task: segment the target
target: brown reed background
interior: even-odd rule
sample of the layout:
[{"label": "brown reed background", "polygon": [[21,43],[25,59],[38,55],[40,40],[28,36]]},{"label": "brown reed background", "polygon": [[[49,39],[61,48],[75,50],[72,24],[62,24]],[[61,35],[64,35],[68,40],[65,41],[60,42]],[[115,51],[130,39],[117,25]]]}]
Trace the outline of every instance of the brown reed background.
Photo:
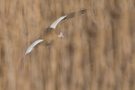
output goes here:
[{"label": "brown reed background", "polygon": [[[0,0],[0,90],[135,90],[135,0]],[[42,31],[46,28],[55,20],[59,17],[68,13],[81,10],[79,9],[87,9],[87,14],[73,18],[67,21],[65,21],[58,26],[57,30],[63,31],[66,36],[62,39],[58,39],[50,46],[46,46],[42,44],[33,50],[33,51],[30,55],[26,56],[23,62],[20,60],[29,44],[36,39]]]}]

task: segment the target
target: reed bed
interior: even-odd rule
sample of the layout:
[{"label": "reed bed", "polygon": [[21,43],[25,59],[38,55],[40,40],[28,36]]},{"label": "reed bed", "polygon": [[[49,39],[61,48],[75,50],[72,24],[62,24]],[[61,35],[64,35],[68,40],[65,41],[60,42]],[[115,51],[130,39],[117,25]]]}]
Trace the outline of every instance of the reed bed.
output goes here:
[{"label": "reed bed", "polygon": [[[135,90],[135,0],[0,0],[0,90]],[[64,38],[61,39],[57,38],[51,45],[47,46],[43,44],[36,47],[32,52],[32,53],[26,56],[22,59],[26,49],[52,22],[61,16],[69,13],[74,12],[81,10],[82,9],[87,9],[87,14],[81,15],[63,22],[55,29],[64,33]]]}]

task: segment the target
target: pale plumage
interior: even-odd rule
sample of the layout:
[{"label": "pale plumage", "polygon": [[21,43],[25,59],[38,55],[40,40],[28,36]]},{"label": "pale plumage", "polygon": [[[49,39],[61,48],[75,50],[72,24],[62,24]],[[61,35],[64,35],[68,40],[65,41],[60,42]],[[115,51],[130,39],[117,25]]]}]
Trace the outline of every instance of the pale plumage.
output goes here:
[{"label": "pale plumage", "polygon": [[25,53],[25,55],[29,54],[33,49],[35,46],[44,41],[43,39],[39,39],[35,41],[27,48],[27,49]]},{"label": "pale plumage", "polygon": [[[36,46],[40,43],[44,41],[43,39],[39,39],[35,41],[27,48],[27,49],[25,53],[25,55],[29,54],[34,48]],[[60,22],[68,16],[63,16],[59,18],[50,25],[50,28],[55,29]]]},{"label": "pale plumage", "polygon": [[[71,18],[75,16],[75,14],[79,14],[77,13],[81,14],[83,14],[87,11],[84,9],[84,10],[80,10],[78,13],[75,12],[62,16],[53,22],[46,30],[41,36],[40,39],[37,40],[32,43],[27,49],[25,53],[25,55],[30,54],[28,53],[32,53],[31,52],[34,48],[36,46],[40,44],[38,43],[41,43],[45,41],[45,42],[46,43],[50,43],[52,39],[50,38],[54,36],[52,35],[55,35],[55,33],[54,30],[61,21]],[[60,38],[63,38],[64,36],[62,32],[61,31],[59,35],[56,35],[56,36]],[[45,40],[44,39],[43,37],[45,37]]]},{"label": "pale plumage", "polygon": [[50,29],[51,28],[55,29],[58,24],[64,19],[68,16],[65,16],[67,15],[63,16],[58,19],[50,25]]}]

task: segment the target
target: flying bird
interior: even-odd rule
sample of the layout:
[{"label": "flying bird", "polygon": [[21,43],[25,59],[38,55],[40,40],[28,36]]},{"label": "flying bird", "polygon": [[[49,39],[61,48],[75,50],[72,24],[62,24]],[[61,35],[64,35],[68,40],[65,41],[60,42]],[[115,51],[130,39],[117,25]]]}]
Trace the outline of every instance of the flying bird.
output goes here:
[{"label": "flying bird", "polygon": [[44,43],[49,44],[54,40],[55,40],[56,37],[61,38],[65,37],[64,36],[62,32],[61,32],[58,34],[57,34],[55,29],[58,25],[59,24],[64,20],[67,20],[76,16],[77,15],[85,14],[87,10],[86,9],[82,9],[84,10],[81,10],[77,12],[73,12],[66,15],[62,16],[55,21],[47,28],[45,30],[40,36],[40,37],[31,44],[27,49],[25,53],[25,55],[30,54],[28,53],[32,53],[31,52],[34,48],[35,47],[41,43],[46,42]]}]

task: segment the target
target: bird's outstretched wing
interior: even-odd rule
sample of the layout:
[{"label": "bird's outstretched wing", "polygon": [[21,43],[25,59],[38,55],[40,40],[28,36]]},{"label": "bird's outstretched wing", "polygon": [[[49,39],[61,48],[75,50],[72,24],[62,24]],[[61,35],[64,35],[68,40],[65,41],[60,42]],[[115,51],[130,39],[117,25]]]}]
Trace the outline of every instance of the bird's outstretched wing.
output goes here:
[{"label": "bird's outstretched wing", "polygon": [[67,15],[63,16],[59,18],[50,25],[50,28],[55,29],[58,24],[68,16],[65,16]]},{"label": "bird's outstretched wing", "polygon": [[33,48],[39,44],[40,43],[44,41],[43,39],[39,39],[35,41],[27,48],[27,49],[25,53],[25,55],[29,54],[33,49]]},{"label": "bird's outstretched wing", "polygon": [[[77,14],[80,14],[78,15],[86,13],[86,9],[82,9],[84,10],[80,10],[79,12],[73,12],[66,15],[62,16],[53,22],[46,30],[46,32],[51,32],[49,31],[54,30],[61,21],[66,20],[72,18]],[[34,48],[36,46],[40,43],[41,43],[45,40],[43,39],[39,39],[35,41],[27,48],[27,49],[25,53],[25,55],[30,54],[28,53],[32,53],[31,52]],[[62,37],[63,34],[62,33],[57,37]]]},{"label": "bird's outstretched wing", "polygon": [[52,23],[49,27],[49,28],[54,29],[56,28],[58,24],[64,20],[65,20],[75,17],[77,14],[82,15],[80,14],[85,14],[87,10],[86,9],[82,9],[84,10],[80,10],[79,12],[73,12],[66,15],[62,16]]}]

